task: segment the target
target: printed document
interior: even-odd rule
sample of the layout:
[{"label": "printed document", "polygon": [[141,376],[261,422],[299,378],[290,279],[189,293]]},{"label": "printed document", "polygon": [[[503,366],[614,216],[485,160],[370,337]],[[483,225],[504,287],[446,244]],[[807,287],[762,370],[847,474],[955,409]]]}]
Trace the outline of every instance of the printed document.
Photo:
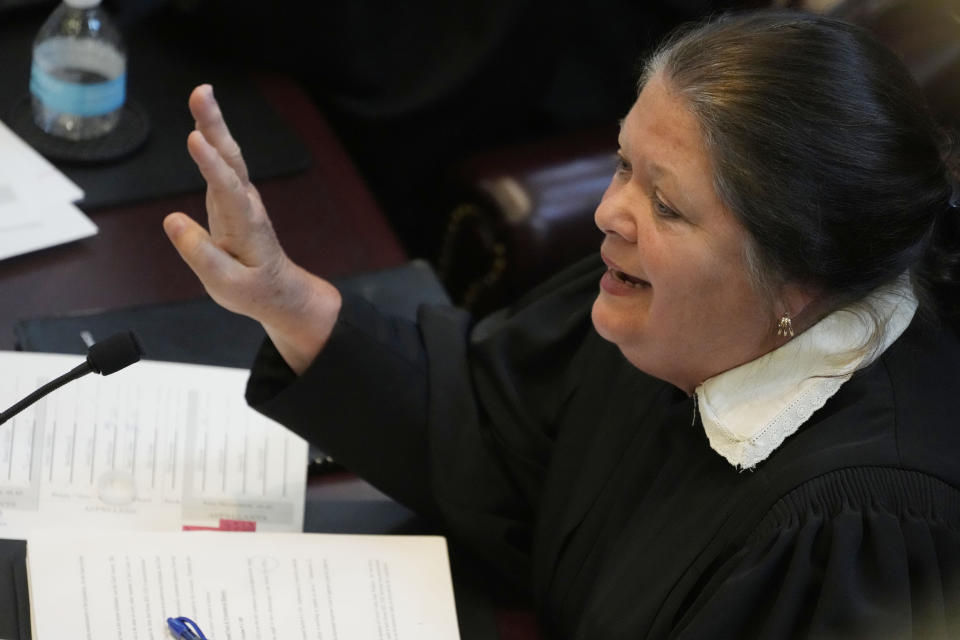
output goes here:
[{"label": "printed document", "polygon": [[[0,426],[0,538],[24,538],[33,531],[48,528],[72,533],[80,529],[177,531],[185,527],[302,532],[308,448],[305,440],[250,409],[243,399],[247,370],[149,361],[142,361],[107,377],[91,374],[60,388]],[[76,356],[0,351],[0,407],[8,407],[43,384],[74,368],[83,358]]]},{"label": "printed document", "polygon": [[0,259],[94,235],[97,231],[97,226],[73,204],[84,197],[83,191],[0,121]]},{"label": "printed document", "polygon": [[43,534],[27,539],[27,559],[34,640],[74,638],[85,640],[169,640],[165,618],[183,616],[193,620],[210,640],[402,640],[456,640],[459,636],[446,545],[442,536],[374,536],[311,534],[248,534],[213,532],[183,532],[70,536]]}]

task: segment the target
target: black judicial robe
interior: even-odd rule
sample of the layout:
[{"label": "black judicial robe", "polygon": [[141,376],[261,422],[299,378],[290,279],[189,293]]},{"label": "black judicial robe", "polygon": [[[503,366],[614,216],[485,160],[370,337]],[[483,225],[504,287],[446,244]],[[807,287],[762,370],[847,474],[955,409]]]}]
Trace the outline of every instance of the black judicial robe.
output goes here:
[{"label": "black judicial robe", "polygon": [[473,325],[465,312],[445,307],[421,307],[417,324],[387,317],[357,298],[346,299],[332,338],[319,358],[298,379],[267,342],[257,358],[246,395],[256,409],[288,426],[397,499],[442,522],[449,535],[472,547],[507,577],[531,590],[546,637],[606,640],[649,638],[960,638],[960,430],[955,408],[960,400],[960,343],[950,330],[917,320],[875,363],[856,373],[807,423],[753,470],[738,471],[710,448],[692,400],[675,387],[639,372],[593,330],[589,313],[604,266],[596,256],[566,270],[511,308]]}]

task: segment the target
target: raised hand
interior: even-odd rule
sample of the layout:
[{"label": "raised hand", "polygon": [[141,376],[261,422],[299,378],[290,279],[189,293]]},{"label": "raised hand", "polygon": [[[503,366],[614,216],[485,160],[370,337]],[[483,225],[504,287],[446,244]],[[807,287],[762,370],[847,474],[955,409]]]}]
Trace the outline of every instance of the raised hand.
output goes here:
[{"label": "raised hand", "polygon": [[332,285],[302,269],[289,260],[279,243],[258,192],[252,184],[239,146],[231,135],[209,85],[201,85],[190,94],[189,105],[196,127],[187,138],[188,151],[207,182],[206,202],[209,231],[184,213],[172,213],[164,219],[164,230],[183,259],[195,273],[213,299],[225,308],[260,321],[291,368],[300,372],[312,361],[328,337],[339,311],[340,295]]}]

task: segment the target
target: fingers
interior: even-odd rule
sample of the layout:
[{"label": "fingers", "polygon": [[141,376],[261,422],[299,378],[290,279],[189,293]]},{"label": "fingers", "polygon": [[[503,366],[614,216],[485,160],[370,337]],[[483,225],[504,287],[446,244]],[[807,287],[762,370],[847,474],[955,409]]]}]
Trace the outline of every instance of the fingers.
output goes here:
[{"label": "fingers", "polygon": [[249,196],[256,193],[249,183],[244,184],[222,157],[206,140],[200,131],[193,131],[188,137],[188,150],[208,184],[207,201],[208,222],[211,236],[217,244],[245,262],[256,261],[260,258],[259,238],[255,235],[257,213]]},{"label": "fingers", "polygon": [[194,220],[182,213],[172,213],[164,219],[164,228],[166,233],[183,259],[195,273],[213,299],[226,308],[252,317],[262,309],[256,302],[275,290],[278,274],[284,273],[287,262],[255,188],[250,184],[239,148],[230,135],[208,84],[194,90],[190,98],[190,109],[197,121],[197,128],[188,135],[187,144],[189,153],[201,172],[208,186],[206,198],[209,232]]},{"label": "fingers", "polygon": [[218,104],[214,97],[212,88],[208,83],[195,88],[191,94],[189,100],[190,110],[195,120],[196,129],[202,132],[207,141],[217,150],[224,160],[236,173],[239,179],[245,183],[249,182],[249,174],[239,146],[230,133]]},{"label": "fingers", "polygon": [[235,171],[209,142],[202,132],[195,130],[189,134],[187,141],[188,151],[200,170],[210,189],[218,200],[220,207],[233,211],[243,211],[249,207],[246,184]]}]

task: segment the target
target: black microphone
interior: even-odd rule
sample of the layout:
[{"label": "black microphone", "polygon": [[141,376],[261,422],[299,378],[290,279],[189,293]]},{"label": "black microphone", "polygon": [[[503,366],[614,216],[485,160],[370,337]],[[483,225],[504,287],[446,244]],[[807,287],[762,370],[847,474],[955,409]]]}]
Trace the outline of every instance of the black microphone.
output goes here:
[{"label": "black microphone", "polygon": [[135,334],[131,330],[114,335],[89,347],[86,361],[67,373],[47,383],[2,413],[0,413],[0,424],[4,423],[46,395],[69,382],[92,372],[104,375],[108,375],[138,361],[144,353]]}]

